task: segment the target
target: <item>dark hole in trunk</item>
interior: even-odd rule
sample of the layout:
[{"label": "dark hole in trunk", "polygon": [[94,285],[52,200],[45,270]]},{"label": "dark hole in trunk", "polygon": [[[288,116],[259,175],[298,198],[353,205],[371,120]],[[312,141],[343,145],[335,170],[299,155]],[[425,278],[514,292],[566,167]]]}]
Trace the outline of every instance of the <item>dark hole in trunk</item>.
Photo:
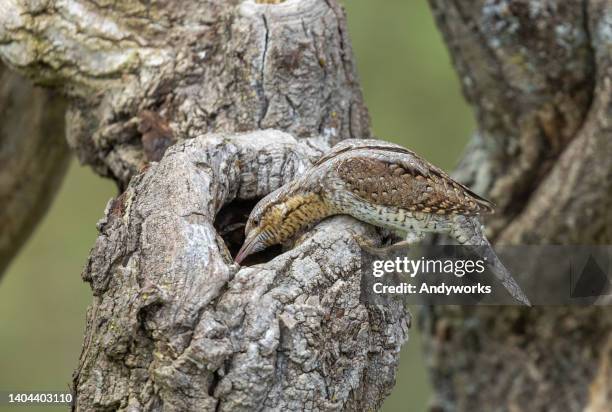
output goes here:
[{"label": "dark hole in trunk", "polygon": [[[245,238],[245,226],[251,211],[260,199],[258,198],[247,200],[235,200],[222,207],[215,217],[214,227],[223,239],[232,256],[235,257],[243,243]],[[258,253],[249,256],[242,262],[242,266],[248,266],[269,261],[282,253],[282,249],[281,245],[274,245]]]}]

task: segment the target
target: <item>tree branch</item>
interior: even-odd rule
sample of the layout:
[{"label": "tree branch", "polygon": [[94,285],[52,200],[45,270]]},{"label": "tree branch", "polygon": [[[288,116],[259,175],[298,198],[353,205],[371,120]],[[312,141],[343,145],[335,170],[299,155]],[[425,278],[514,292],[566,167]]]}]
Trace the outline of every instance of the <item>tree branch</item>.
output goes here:
[{"label": "tree branch", "polygon": [[19,249],[25,242],[37,224],[44,215],[59,187],[68,165],[68,148],[64,139],[64,125],[65,101],[52,92],[33,87],[30,82],[10,71],[0,64],[0,165],[0,226],[0,277]]}]

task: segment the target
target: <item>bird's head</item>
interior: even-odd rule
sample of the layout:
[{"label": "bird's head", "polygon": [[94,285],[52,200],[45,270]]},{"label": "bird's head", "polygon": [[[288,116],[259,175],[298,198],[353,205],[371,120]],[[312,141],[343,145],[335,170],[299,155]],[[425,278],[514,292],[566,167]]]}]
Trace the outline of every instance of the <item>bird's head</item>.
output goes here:
[{"label": "bird's head", "polygon": [[283,187],[271,193],[259,201],[252,211],[246,224],[245,233],[245,240],[234,261],[241,263],[247,256],[263,250],[272,245],[283,243],[290,239],[303,228],[319,221],[326,215],[324,205],[319,196],[311,193],[304,194],[287,187]]},{"label": "bird's head", "polygon": [[236,263],[240,263],[248,256],[265,249],[270,246],[280,243],[284,240],[279,234],[279,229],[282,225],[283,221],[283,201],[273,201],[272,196],[277,192],[272,192],[271,194],[263,198],[253,209],[247,221],[245,229],[245,240],[243,244],[235,258]]}]

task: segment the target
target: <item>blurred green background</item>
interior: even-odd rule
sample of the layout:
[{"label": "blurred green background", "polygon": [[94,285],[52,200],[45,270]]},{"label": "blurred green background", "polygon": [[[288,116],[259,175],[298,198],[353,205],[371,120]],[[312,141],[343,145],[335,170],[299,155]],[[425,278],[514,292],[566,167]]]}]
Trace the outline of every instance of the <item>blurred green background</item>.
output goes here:
[{"label": "blurred green background", "polygon": [[[80,273],[96,237],[95,223],[101,217],[107,201],[116,194],[114,184],[96,176],[87,168],[81,167],[74,160],[61,190],[50,211],[11,266],[0,283],[0,390],[68,390],[72,372],[77,363],[83,337],[85,310],[91,299],[90,288],[80,280]],[[446,169],[452,168],[474,127],[473,118],[460,93],[459,85],[440,35],[437,31],[426,3],[422,1],[388,0],[377,2],[362,0],[343,1],[347,10],[349,27],[365,98],[371,114],[374,132],[378,137],[405,145]],[[418,331],[412,328],[410,340],[403,349],[396,387],[385,403],[383,411],[425,411],[431,391],[420,346]],[[49,409],[27,408],[32,411]]]}]

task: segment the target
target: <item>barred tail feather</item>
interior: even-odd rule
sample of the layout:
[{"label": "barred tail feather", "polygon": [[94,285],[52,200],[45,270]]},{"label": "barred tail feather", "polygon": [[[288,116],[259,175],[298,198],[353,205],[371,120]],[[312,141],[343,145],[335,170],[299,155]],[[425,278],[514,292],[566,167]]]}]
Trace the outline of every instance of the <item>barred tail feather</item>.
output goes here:
[{"label": "barred tail feather", "polygon": [[501,282],[514,299],[528,306],[532,306],[530,302],[510,273],[500,260],[489,242],[484,235],[480,221],[475,217],[457,216],[454,220],[450,233],[460,244],[479,247],[482,249],[482,257],[486,258],[493,273]]},{"label": "barred tail feather", "polygon": [[498,278],[506,289],[512,296],[516,300],[528,306],[532,306],[530,302],[510,273],[500,260],[492,247],[486,238],[483,237],[485,243],[480,245],[483,249],[483,258],[486,258],[494,275]]}]

